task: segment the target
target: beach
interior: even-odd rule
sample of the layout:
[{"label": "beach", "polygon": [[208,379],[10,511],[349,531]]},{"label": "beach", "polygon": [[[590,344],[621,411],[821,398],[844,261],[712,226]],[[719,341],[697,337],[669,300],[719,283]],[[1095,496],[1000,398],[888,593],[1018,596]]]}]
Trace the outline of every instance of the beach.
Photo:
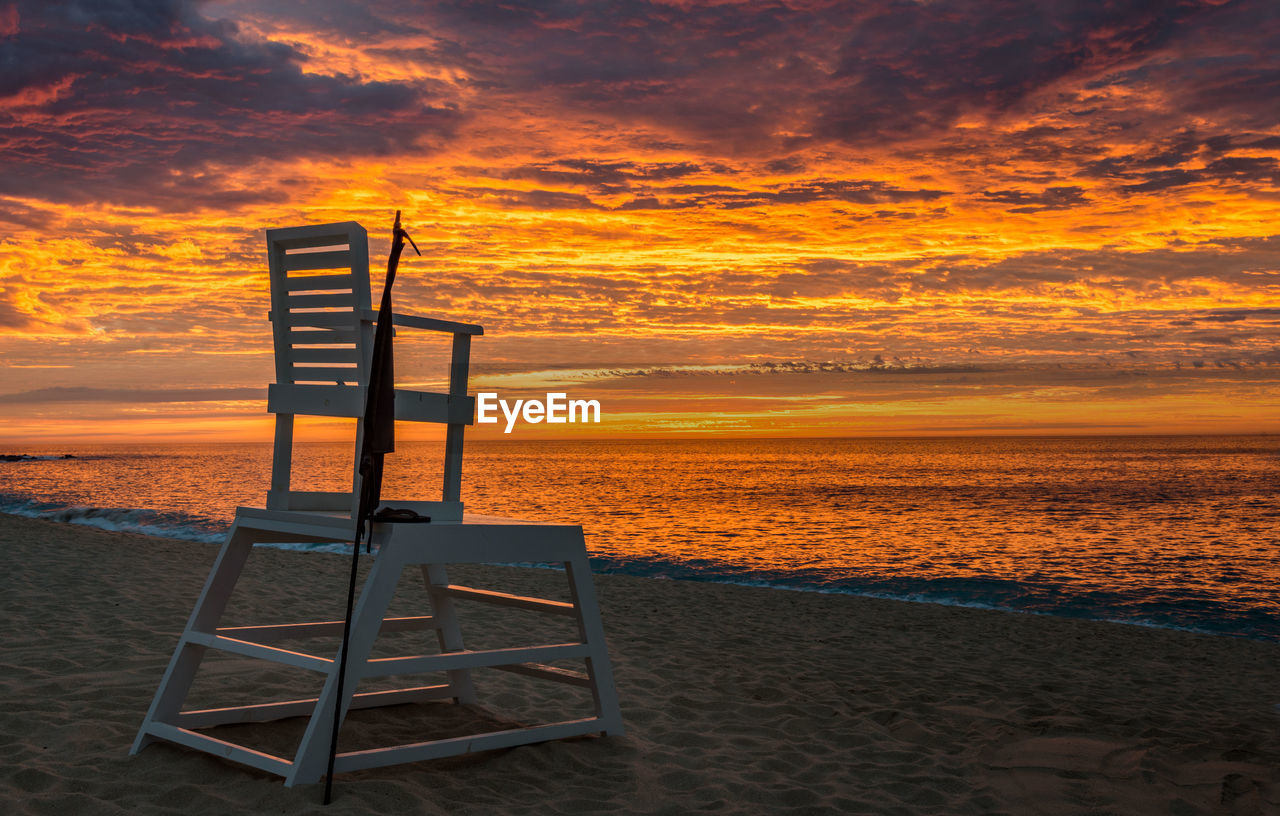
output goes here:
[{"label": "beach", "polygon": [[[1068,618],[805,592],[607,574],[596,579],[627,730],[625,737],[590,737],[342,775],[328,813],[542,813],[1253,814],[1280,813],[1280,646],[1270,643]],[[278,778],[162,742],[131,758],[129,747],[217,549],[215,545],[151,537],[0,515],[0,543],[5,548],[1,734],[7,747],[2,795],[11,813],[305,813],[319,809],[321,786],[286,789]],[[335,555],[260,549],[238,589],[227,624],[340,618],[347,559]],[[447,703],[354,713],[343,733],[343,746],[420,739],[481,715]],[[276,668],[243,675],[244,662],[210,662],[207,695],[266,700],[303,696],[305,673]],[[536,717],[555,707],[542,683],[504,673],[483,687],[510,718]],[[457,571],[464,583],[557,597],[562,573],[487,566]],[[484,608],[466,612],[467,629],[507,635],[526,620]],[[287,754],[299,720],[253,725],[264,748]]]}]

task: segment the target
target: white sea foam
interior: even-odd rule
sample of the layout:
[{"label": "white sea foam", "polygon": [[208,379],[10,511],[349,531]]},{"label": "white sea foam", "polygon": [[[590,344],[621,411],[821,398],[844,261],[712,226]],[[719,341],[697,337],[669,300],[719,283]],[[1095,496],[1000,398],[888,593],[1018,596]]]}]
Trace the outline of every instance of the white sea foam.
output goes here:
[{"label": "white sea foam", "polygon": [[142,508],[109,508],[74,505],[60,505],[37,502],[25,499],[0,500],[0,512],[26,517],[87,526],[110,531],[136,533],[151,536],[212,543],[220,542],[225,536],[225,531],[220,532],[176,519],[164,518],[175,515]]}]

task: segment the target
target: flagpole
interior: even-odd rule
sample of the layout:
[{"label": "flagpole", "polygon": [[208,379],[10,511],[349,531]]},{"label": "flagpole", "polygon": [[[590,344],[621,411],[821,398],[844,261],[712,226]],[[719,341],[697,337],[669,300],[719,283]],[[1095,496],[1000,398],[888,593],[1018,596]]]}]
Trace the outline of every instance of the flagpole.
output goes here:
[{"label": "flagpole", "polygon": [[[342,640],[338,661],[338,671],[323,801],[324,806],[330,804],[339,730],[341,725],[348,651],[356,588],[361,538],[371,547],[373,517],[379,503],[385,453],[394,452],[394,393],[392,309],[391,295],[400,256],[407,240],[417,253],[421,254],[407,232],[401,228],[401,212],[397,209],[393,229],[393,237],[375,331],[374,344],[366,386],[366,401],[362,429],[359,463],[360,489]],[[365,524],[370,528],[365,536]]]}]

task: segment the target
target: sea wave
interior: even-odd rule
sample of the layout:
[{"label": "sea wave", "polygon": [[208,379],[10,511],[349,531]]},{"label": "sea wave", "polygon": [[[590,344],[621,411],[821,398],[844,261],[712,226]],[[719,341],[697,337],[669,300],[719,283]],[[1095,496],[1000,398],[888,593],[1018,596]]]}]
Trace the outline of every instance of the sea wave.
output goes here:
[{"label": "sea wave", "polygon": [[[0,513],[92,527],[113,532],[127,532],[150,536],[214,544],[221,544],[225,539],[230,526],[221,521],[173,511],[161,511],[145,508],[124,508],[102,507],[46,502],[0,494]],[[301,542],[293,543],[265,542],[256,546],[295,551],[340,553],[349,551],[349,546],[341,543],[317,543]]]},{"label": "sea wave", "polygon": [[226,535],[226,526],[210,519],[203,519],[176,512],[166,512],[143,508],[114,508],[44,502],[22,497],[0,496],[0,513],[87,526],[109,531],[138,533],[144,535],[210,543],[220,542]]}]

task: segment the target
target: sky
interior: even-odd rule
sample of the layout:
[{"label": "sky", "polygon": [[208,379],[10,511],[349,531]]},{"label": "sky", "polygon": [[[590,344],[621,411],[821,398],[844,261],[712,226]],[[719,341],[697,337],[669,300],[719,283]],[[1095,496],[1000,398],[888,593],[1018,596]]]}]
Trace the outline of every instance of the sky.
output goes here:
[{"label": "sky", "polygon": [[[370,231],[373,269],[383,266],[393,212],[400,208],[423,257],[406,256],[396,288],[398,310],[484,324],[473,348],[473,387],[515,399],[559,391],[603,404],[601,425],[518,426],[511,439],[560,434],[615,437],[1280,432],[1280,3],[1254,2],[952,2],[400,2],[396,0],[76,0],[0,4],[0,444],[271,439],[264,387],[273,377],[264,228],[356,219]],[[402,331],[397,365],[406,386],[439,387],[448,367],[440,343]],[[336,429],[319,423],[303,431],[325,439]],[[503,438],[492,425],[473,435]]]}]

